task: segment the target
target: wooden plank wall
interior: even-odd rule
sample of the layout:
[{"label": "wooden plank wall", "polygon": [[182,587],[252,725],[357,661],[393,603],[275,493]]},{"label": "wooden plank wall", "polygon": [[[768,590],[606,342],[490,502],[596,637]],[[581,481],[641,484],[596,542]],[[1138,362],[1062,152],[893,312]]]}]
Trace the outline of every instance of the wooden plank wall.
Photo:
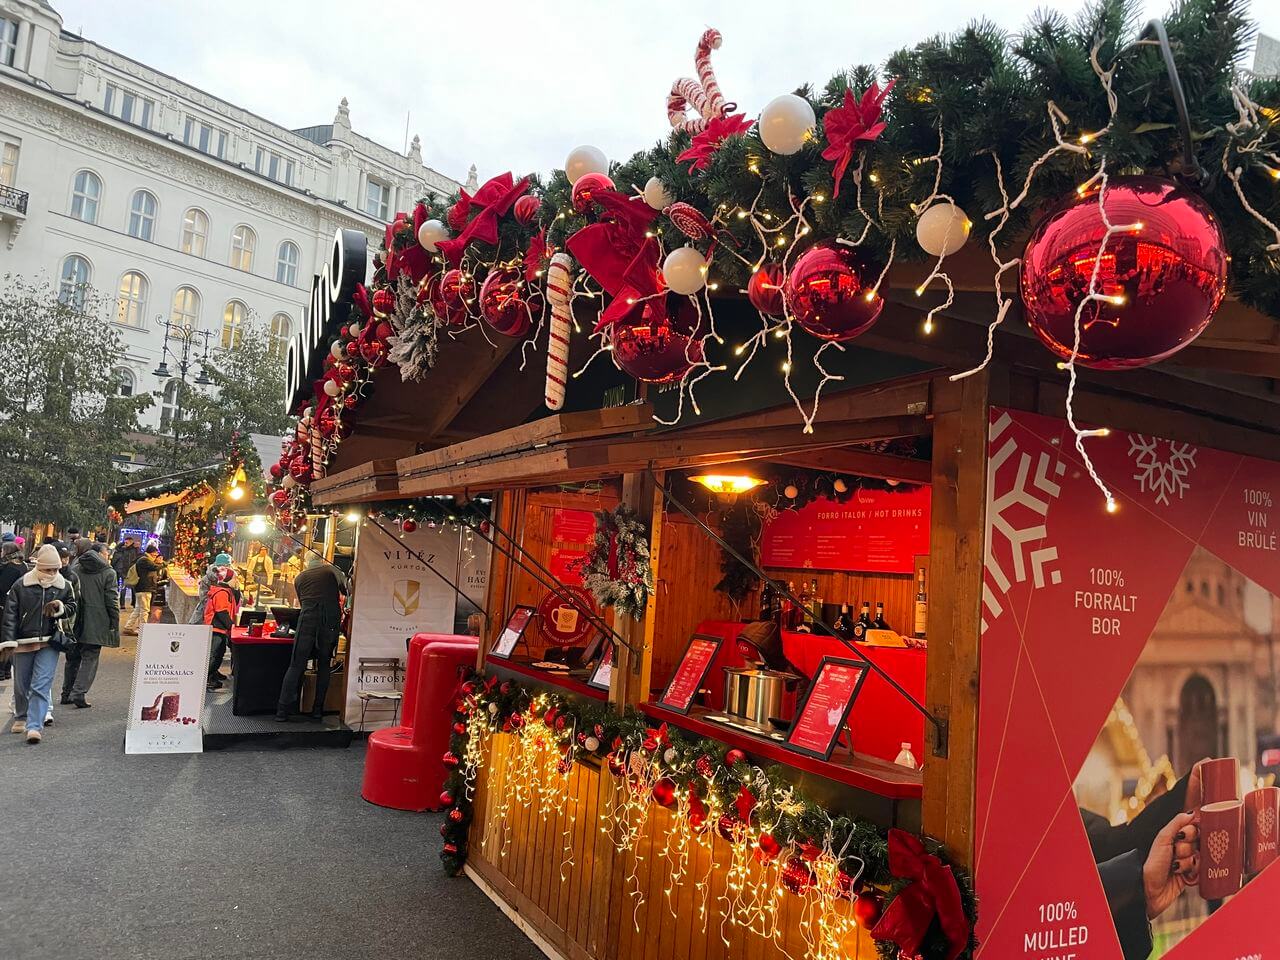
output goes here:
[{"label": "wooden plank wall", "polygon": [[[499,733],[491,740],[491,759],[477,797],[469,865],[517,909],[564,956],[573,960],[756,960],[800,960],[808,952],[802,925],[806,901],[788,894],[781,897],[777,935],[772,940],[722,920],[730,846],[712,832],[691,846],[684,879],[671,884],[672,864],[665,855],[675,814],[650,803],[647,821],[633,852],[614,852],[610,838],[601,831],[601,815],[610,808],[619,781],[594,766],[575,764],[567,779],[568,800],[562,811],[545,811],[536,804],[509,803],[502,818],[500,797],[518,774],[508,760],[510,738]],[[842,955],[850,960],[877,960],[873,941],[862,931],[846,939]],[[595,922],[603,933],[591,951],[590,930]]]},{"label": "wooden plank wall", "polygon": [[813,579],[817,579],[825,604],[849,603],[854,617],[858,613],[861,603],[865,600],[871,604],[871,613],[874,618],[876,602],[885,602],[885,617],[890,626],[901,634],[910,635],[913,627],[915,584],[915,575],[880,574],[800,569],[767,568],[765,572],[775,579],[793,582],[798,595]]}]

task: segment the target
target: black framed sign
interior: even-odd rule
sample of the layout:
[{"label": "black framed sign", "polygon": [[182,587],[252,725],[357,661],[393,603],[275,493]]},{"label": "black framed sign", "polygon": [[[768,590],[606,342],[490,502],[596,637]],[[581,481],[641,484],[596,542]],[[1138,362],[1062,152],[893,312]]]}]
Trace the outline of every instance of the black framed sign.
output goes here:
[{"label": "black framed sign", "polygon": [[513,609],[504,628],[494,642],[488,654],[490,658],[509,659],[515,648],[522,639],[535,614],[535,609],[527,605],[518,605]]},{"label": "black framed sign", "polygon": [[854,702],[866,677],[867,669],[865,662],[850,659],[824,657],[819,664],[786,738],[785,745],[791,751],[824,760],[829,760],[841,730],[845,724]]},{"label": "black framed sign", "polygon": [[714,661],[723,640],[720,636],[693,634],[676,670],[658,702],[660,706],[685,714],[689,712],[694,699]]},{"label": "black framed sign", "polygon": [[599,660],[593,669],[587,682],[589,686],[605,691],[610,690],[613,660],[613,642],[608,642],[603,645],[603,650]]}]

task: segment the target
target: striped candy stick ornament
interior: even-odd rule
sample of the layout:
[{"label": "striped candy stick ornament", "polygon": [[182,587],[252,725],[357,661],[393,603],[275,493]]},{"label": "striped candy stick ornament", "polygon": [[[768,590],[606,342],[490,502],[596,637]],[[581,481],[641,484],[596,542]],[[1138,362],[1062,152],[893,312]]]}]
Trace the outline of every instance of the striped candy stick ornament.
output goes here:
[{"label": "striped candy stick ornament", "polygon": [[563,408],[568,373],[567,367],[572,319],[571,306],[572,273],[574,268],[573,259],[563,252],[552,255],[547,272],[547,297],[551,307],[552,316],[549,331],[545,393],[546,406],[553,411]]},{"label": "striped candy stick ornament", "polygon": [[[711,63],[711,51],[721,46],[723,36],[712,27],[703,33],[695,54],[695,64],[699,79],[682,78],[675,81],[667,98],[668,117],[672,127],[693,135],[702,132],[711,120],[718,118],[735,106],[726,102],[720,90]],[[697,111],[698,118],[688,118],[686,111],[690,107]]]}]

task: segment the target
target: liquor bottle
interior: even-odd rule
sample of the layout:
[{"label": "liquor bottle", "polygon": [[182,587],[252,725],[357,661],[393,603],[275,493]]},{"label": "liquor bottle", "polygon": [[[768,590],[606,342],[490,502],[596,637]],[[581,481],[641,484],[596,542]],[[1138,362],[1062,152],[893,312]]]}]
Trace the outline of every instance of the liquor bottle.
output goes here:
[{"label": "liquor bottle", "polygon": [[838,636],[844,639],[848,639],[852,637],[854,624],[850,609],[849,604],[846,602],[841,604],[840,611],[833,627]]},{"label": "liquor bottle", "polygon": [[885,630],[890,629],[889,625],[884,618],[884,606],[883,602],[876,602],[876,614],[872,625],[874,629]]},{"label": "liquor bottle", "polygon": [[793,629],[799,632],[807,633],[812,632],[812,593],[810,587],[802,585],[801,592],[799,596],[800,604],[795,613],[796,624]]},{"label": "liquor bottle", "polygon": [[823,615],[824,599],[821,594],[818,587],[818,582],[815,577],[810,583],[808,609],[810,613],[810,625],[813,629],[815,624],[823,621]]},{"label": "liquor bottle", "polygon": [[774,587],[771,581],[765,581],[762,587],[760,595],[760,609],[759,620],[764,621],[769,621],[774,619],[775,615],[775,603],[776,601]]},{"label": "liquor bottle", "polygon": [[864,640],[866,632],[872,625],[870,614],[870,605],[868,601],[864,601],[858,618],[853,625],[853,639],[857,641]]},{"label": "liquor bottle", "polygon": [[794,583],[788,580],[786,593],[779,597],[779,601],[777,605],[777,619],[780,630],[790,630],[794,629],[795,604],[791,597],[794,593]]},{"label": "liquor bottle", "polygon": [[917,588],[914,604],[914,636],[919,639],[924,639],[926,635],[928,612],[926,585],[926,574],[924,566],[918,569]]}]

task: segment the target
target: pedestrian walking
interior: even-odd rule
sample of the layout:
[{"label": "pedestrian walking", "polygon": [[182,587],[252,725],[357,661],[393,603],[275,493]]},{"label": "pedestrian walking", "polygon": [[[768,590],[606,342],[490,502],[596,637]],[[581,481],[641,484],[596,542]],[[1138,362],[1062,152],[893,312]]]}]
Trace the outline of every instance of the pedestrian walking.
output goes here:
[{"label": "pedestrian walking", "polygon": [[106,561],[104,545],[80,538],[75,545],[77,556],[71,567],[79,580],[79,602],[75,623],[76,644],[67,652],[60,703],[83,709],[92,706],[85,698],[95,679],[102,647],[119,647],[119,593],[115,571]]},{"label": "pedestrian walking", "polygon": [[225,552],[217,554],[213,563],[208,566],[198,582],[198,592],[197,601],[189,618],[189,624],[198,624],[204,622],[205,604],[210,586],[219,580],[219,571],[224,568],[231,568],[233,561],[231,556]]},{"label": "pedestrian walking", "polygon": [[282,722],[290,720],[298,709],[301,684],[308,660],[315,659],[316,681],[315,697],[310,715],[313,719],[321,719],[330,678],[330,663],[338,639],[341,609],[341,598],[347,588],[346,578],[338,569],[316,554],[308,558],[307,567],[297,578],[294,584],[300,605],[300,610],[290,665],[283,680],[275,719]]},{"label": "pedestrian walking", "polygon": [[208,589],[202,621],[212,627],[212,645],[207,674],[207,689],[212,690],[221,689],[226,676],[220,673],[220,667],[228,647],[232,627],[238,615],[240,592],[234,585],[235,571],[228,566],[222,566],[215,572],[214,581]]},{"label": "pedestrian walking", "polygon": [[60,645],[65,643],[65,624],[72,622],[76,614],[76,604],[69,581],[62,573],[61,561],[56,547],[46,544],[37,551],[35,568],[22,576],[11,588],[5,600],[3,617],[0,621],[0,653],[14,658],[14,718],[10,732],[25,735],[29,745],[41,742]]},{"label": "pedestrian walking", "polygon": [[125,590],[133,591],[132,595],[136,604],[136,587],[127,583],[130,571],[139,558],[139,550],[136,542],[130,534],[124,538],[112,557],[111,564],[117,575],[120,586]]},{"label": "pedestrian walking", "polygon": [[153,594],[163,579],[165,568],[163,559],[159,555],[158,546],[152,541],[146,548],[135,564],[137,582],[134,588],[134,603],[133,610],[124,628],[126,634],[136,635],[141,623],[148,622]]}]

